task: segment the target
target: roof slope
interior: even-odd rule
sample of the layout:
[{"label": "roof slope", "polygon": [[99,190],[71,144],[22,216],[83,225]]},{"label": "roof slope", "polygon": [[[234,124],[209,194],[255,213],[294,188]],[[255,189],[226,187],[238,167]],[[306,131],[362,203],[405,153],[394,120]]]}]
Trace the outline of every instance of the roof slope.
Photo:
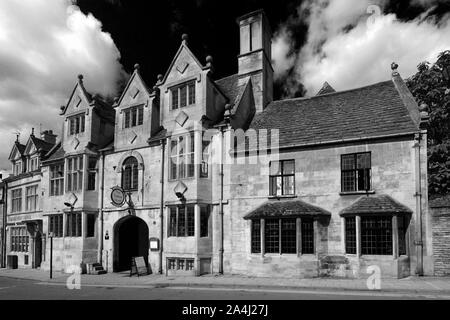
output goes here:
[{"label": "roof slope", "polygon": [[229,76],[226,77],[215,81],[218,86],[219,86],[220,90],[224,93],[231,103],[235,103],[238,97],[238,96],[242,95],[242,93],[244,90],[247,83],[243,83],[242,85],[238,85],[239,81],[239,77],[238,73],[233,75]]},{"label": "roof slope", "polygon": [[256,115],[249,128],[257,129],[279,129],[280,137],[279,143],[281,147],[320,143],[359,138],[364,138],[416,132],[419,128],[412,118],[400,95],[392,81],[385,81],[365,87],[308,98],[303,98],[275,101],[269,104],[263,112]]},{"label": "roof slope", "polygon": [[37,149],[44,152],[45,153],[49,152],[54,146],[54,144],[48,142],[34,136],[31,136],[32,141],[36,148]]},{"label": "roof slope", "polygon": [[360,198],[350,206],[344,209],[340,213],[340,215],[362,214],[366,213],[371,214],[384,213],[382,214],[390,213],[388,214],[401,213],[412,213],[412,211],[408,208],[387,195],[379,195],[377,196],[364,196]]},{"label": "roof slope", "polygon": [[268,201],[263,204],[250,212],[243,219],[249,219],[269,217],[286,217],[309,216],[327,216],[331,215],[329,212],[321,208],[312,205],[300,200],[283,200],[279,201],[278,200],[274,201]]}]

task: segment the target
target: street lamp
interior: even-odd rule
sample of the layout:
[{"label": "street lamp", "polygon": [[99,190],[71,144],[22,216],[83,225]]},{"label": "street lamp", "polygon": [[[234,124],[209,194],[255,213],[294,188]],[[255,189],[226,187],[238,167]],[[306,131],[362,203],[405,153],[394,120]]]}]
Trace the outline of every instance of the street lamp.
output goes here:
[{"label": "street lamp", "polygon": [[49,231],[48,236],[50,239],[50,279],[52,279],[52,274],[53,268],[52,264],[53,260],[53,241],[54,233]]}]

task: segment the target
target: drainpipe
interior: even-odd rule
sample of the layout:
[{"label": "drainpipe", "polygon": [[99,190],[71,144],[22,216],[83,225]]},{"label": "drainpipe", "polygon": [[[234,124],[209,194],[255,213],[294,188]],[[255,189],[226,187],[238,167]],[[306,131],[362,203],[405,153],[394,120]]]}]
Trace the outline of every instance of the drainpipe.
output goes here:
[{"label": "drainpipe", "polygon": [[223,212],[223,188],[224,190],[223,182],[223,178],[224,174],[223,169],[223,164],[224,156],[223,158],[224,140],[224,135],[223,126],[219,126],[220,134],[220,147],[221,145],[220,152],[221,152],[220,157],[220,173],[219,171],[220,179],[220,188],[219,211],[220,234],[219,255],[219,273],[223,275],[223,263],[224,243],[224,228],[223,223],[224,225]]},{"label": "drainpipe", "polygon": [[163,220],[164,214],[164,170],[165,164],[164,166],[165,160],[165,139],[161,139],[161,180],[160,182],[161,186],[160,207],[160,238],[159,259],[159,274],[163,273],[162,267],[163,259],[163,243],[164,233],[163,235],[164,227],[164,218]]},{"label": "drainpipe", "polygon": [[[103,252],[104,244],[103,240],[104,220],[103,212],[104,192],[104,175],[105,169],[104,171],[105,161],[105,155],[103,151],[101,153],[101,168],[102,166],[101,174],[100,191],[99,216],[100,222],[99,241],[98,260],[101,265],[102,265]],[[106,263],[108,263],[107,260]]]},{"label": "drainpipe", "polygon": [[415,141],[414,145],[415,151],[415,165],[416,179],[415,187],[416,191],[415,195],[416,201],[416,239],[414,243],[416,247],[417,261],[416,274],[423,277],[423,243],[422,220],[422,197],[421,188],[422,190],[421,181],[421,169],[420,148],[421,134],[417,133],[415,136]]},{"label": "drainpipe", "polygon": [[3,206],[2,219],[3,223],[2,228],[3,232],[2,235],[2,245],[1,249],[2,255],[2,259],[1,264],[2,268],[6,268],[6,237],[7,209],[7,193],[8,195],[7,188],[7,182],[4,182],[3,193],[3,199],[4,197]]}]

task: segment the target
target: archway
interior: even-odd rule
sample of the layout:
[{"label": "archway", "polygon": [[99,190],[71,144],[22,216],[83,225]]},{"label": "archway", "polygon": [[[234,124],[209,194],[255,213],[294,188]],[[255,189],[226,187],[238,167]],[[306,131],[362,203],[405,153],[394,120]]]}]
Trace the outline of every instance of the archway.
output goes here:
[{"label": "archway", "polygon": [[117,221],[114,227],[113,270],[115,272],[130,270],[132,257],[143,256],[147,264],[148,263],[149,241],[149,232],[147,224],[140,218],[133,216],[127,216]]}]

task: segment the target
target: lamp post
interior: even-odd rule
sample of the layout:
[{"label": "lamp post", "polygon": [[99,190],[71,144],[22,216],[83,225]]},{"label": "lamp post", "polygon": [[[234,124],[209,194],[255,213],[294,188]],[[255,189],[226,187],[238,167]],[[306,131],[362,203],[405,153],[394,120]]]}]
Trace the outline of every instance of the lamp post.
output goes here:
[{"label": "lamp post", "polygon": [[52,279],[53,265],[52,267],[53,257],[53,238],[54,236],[53,232],[49,232],[48,235],[50,239],[50,279]]}]

